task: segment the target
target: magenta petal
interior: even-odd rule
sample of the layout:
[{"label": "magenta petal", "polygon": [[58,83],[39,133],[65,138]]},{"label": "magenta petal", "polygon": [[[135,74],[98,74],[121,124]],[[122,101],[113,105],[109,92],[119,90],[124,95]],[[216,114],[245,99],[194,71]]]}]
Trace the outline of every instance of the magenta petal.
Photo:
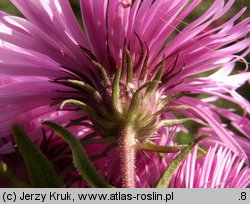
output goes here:
[{"label": "magenta petal", "polygon": [[[224,23],[224,16],[229,12],[236,0],[214,0],[210,7],[198,18],[189,23],[185,23],[190,13],[203,1],[199,0],[97,0],[79,0],[83,23],[84,33],[78,23],[69,2],[65,0],[12,0],[13,4],[21,11],[25,18],[12,16],[4,12],[0,12],[0,150],[1,159],[14,150],[10,126],[17,121],[30,136],[53,161],[63,156],[67,158],[55,165],[62,170],[66,164],[71,162],[69,149],[65,148],[65,143],[56,135],[50,136],[50,131],[40,124],[45,120],[51,120],[63,126],[82,116],[89,116],[83,120],[93,127],[78,125],[68,128],[79,140],[93,132],[97,133],[96,138],[101,139],[111,135],[117,144],[120,140],[119,129],[127,119],[138,129],[135,139],[136,143],[145,142],[141,137],[147,134],[147,139],[161,145],[176,145],[174,138],[176,134],[183,133],[195,137],[205,133],[211,135],[200,144],[208,149],[207,154],[199,159],[196,148],[180,166],[171,183],[171,187],[214,187],[246,187],[249,182],[249,168],[246,156],[250,157],[249,140],[249,123],[250,103],[236,91],[244,84],[250,82],[250,76],[247,63],[244,57],[250,53],[250,38],[246,37],[250,31],[250,18],[242,19],[244,8]],[[141,187],[154,187],[167,166],[178,154],[168,154],[162,157],[152,152],[138,151],[135,163],[136,169],[136,186]],[[87,144],[86,151],[90,156],[101,157],[94,160],[94,164],[103,177],[117,187],[122,187],[120,152],[117,146],[101,155],[109,144]],[[177,119],[183,116],[190,118],[201,127],[191,131],[185,123],[169,127],[161,127],[161,120]],[[183,93],[188,94],[166,104],[164,108],[173,105],[189,105],[190,109],[180,109],[163,113],[160,104],[167,96]],[[60,104],[66,99],[78,100],[92,108],[86,111],[73,110],[71,105],[60,111]],[[70,180],[78,176],[77,171],[71,170],[63,181],[67,187],[87,187],[81,179]],[[234,109],[228,109],[214,105],[221,99],[226,100],[241,108],[242,115],[236,113]],[[114,94],[117,71],[122,66],[122,76],[119,82],[119,96],[117,100]],[[245,72],[235,72],[240,60],[245,66]],[[147,86],[154,84],[157,80],[159,82],[150,96],[145,97],[151,90]],[[134,112],[131,100],[138,106]],[[138,100],[135,95],[142,92]],[[104,121],[112,125],[102,125]],[[146,116],[137,114],[143,111]],[[154,120],[147,122],[152,116]],[[93,108],[97,113],[90,112]]]},{"label": "magenta petal", "polygon": [[[179,168],[173,178],[171,182],[170,187],[179,188],[183,188],[187,187],[192,188],[246,188],[250,181],[250,171],[249,167],[244,165],[244,159],[238,157],[228,149],[217,145],[209,149],[205,156],[197,159],[196,156],[197,152],[197,148],[192,152]],[[192,172],[192,177],[189,172]]]}]

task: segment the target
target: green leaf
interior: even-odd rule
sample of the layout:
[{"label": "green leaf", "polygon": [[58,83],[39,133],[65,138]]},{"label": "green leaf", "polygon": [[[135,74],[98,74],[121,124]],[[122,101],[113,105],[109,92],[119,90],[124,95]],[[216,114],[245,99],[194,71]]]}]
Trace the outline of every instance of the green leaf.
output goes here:
[{"label": "green leaf", "polygon": [[[164,58],[161,63],[161,65],[156,74],[154,78],[154,81],[160,81],[162,77],[164,70],[165,62]],[[145,96],[147,99],[152,95],[158,86],[160,84],[156,83],[154,84],[147,89]]]},{"label": "green leaf", "polygon": [[146,43],[147,53],[144,60],[142,68],[140,74],[140,78],[139,79],[140,81],[144,81],[145,83],[145,79],[147,74],[148,65],[149,57],[150,52],[149,54],[149,49]]},{"label": "green leaf", "polygon": [[174,119],[164,120],[160,121],[157,127],[159,128],[163,126],[171,126],[184,123],[185,122],[193,120],[190,118],[182,118],[180,119]]},{"label": "green leaf", "polygon": [[188,146],[186,145],[169,146],[164,146],[155,144],[155,143],[148,142],[144,144],[140,144],[136,145],[136,149],[138,150],[147,151],[163,153],[173,153],[178,152],[185,149]]},{"label": "green leaf", "polygon": [[29,187],[28,184],[16,177],[17,176],[13,174],[8,167],[7,164],[4,163],[0,161],[0,178],[2,177],[4,180],[8,182],[8,184],[12,185],[12,187],[17,188],[25,188]]},{"label": "green leaf", "polygon": [[80,142],[75,138],[73,134],[63,127],[57,124],[50,121],[46,121],[43,123],[51,128],[67,142],[71,148],[73,156],[73,161],[76,168],[79,172],[84,180],[88,183],[89,186],[98,188],[102,188],[113,187],[107,183],[98,173],[95,168],[88,156],[83,149],[83,148]]},{"label": "green leaf", "polygon": [[12,130],[17,147],[25,162],[31,183],[32,187],[39,188],[55,188],[59,187],[59,183],[56,172],[55,171],[52,165],[44,155],[30,139],[20,126],[17,124],[12,125]]},{"label": "green leaf", "polygon": [[174,106],[170,106],[166,108],[162,108],[162,109],[158,111],[153,114],[153,117],[157,116],[163,113],[164,113],[178,109],[189,109],[190,107],[186,105],[172,105]]},{"label": "green leaf", "polygon": [[110,83],[112,82],[110,82],[108,74],[106,70],[101,64],[94,60],[91,60],[93,64],[97,67],[100,72],[102,78],[106,86],[110,86],[111,85]]},{"label": "green leaf", "polygon": [[68,83],[73,86],[77,88],[80,88],[81,90],[89,92],[97,102],[99,102],[103,99],[102,98],[99,92],[91,86],[81,81],[77,80],[68,80]]},{"label": "green leaf", "polygon": [[113,107],[115,111],[119,113],[121,112],[121,108],[120,105],[121,105],[119,100],[120,98],[120,84],[121,72],[121,68],[118,68],[118,70],[116,72],[114,80],[112,86],[112,97]]},{"label": "green leaf", "polygon": [[128,49],[126,48],[125,47],[125,52],[127,56],[127,84],[132,83],[133,81],[133,64],[131,55]]},{"label": "green leaf", "polygon": [[192,150],[199,142],[207,137],[207,135],[203,135],[205,136],[202,136],[193,140],[193,142],[185,149],[173,160],[170,163],[159,180],[156,186],[156,188],[163,188],[168,187],[172,177],[176,170],[184,159],[185,159]]},{"label": "green leaf", "polygon": [[71,104],[76,106],[82,110],[90,116],[91,116],[93,120],[99,124],[101,126],[109,128],[113,128],[113,123],[107,121],[103,119],[98,115],[96,111],[91,108],[91,107],[84,103],[78,100],[72,99],[68,99],[63,101],[60,107],[60,109],[63,109],[65,105]]},{"label": "green leaf", "polygon": [[189,91],[182,91],[184,92],[177,93],[169,96],[162,100],[160,104],[160,108],[164,107],[166,104],[181,97],[190,93]]}]

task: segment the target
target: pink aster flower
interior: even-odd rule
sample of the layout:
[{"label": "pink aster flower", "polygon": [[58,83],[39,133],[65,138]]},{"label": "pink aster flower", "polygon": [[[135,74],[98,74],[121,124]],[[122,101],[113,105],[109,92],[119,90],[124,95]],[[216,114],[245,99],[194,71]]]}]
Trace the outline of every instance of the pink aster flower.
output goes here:
[{"label": "pink aster flower", "polygon": [[[99,156],[94,163],[102,175],[111,175],[115,186],[119,182],[125,187],[136,187],[136,169],[143,169],[143,165],[136,162],[138,155],[134,147],[147,144],[153,141],[159,129],[166,125],[179,124],[188,119],[179,119],[174,113],[179,113],[193,120],[200,125],[197,135],[208,133],[212,136],[202,143],[209,147],[218,143],[223,144],[240,157],[249,158],[249,133],[248,128],[249,102],[237,93],[237,89],[250,79],[250,72],[234,73],[234,68],[237,61],[246,62],[244,58],[249,52],[250,39],[246,37],[250,29],[250,17],[237,22],[246,9],[243,9],[229,20],[216,26],[212,25],[229,11],[235,1],[216,0],[205,13],[179,31],[178,27],[193,10],[200,4],[201,0],[192,1],[184,0],[172,1],[168,0],[156,1],[103,0],[97,1],[81,0],[80,4],[85,35],[78,24],[68,1],[62,0],[12,0],[13,4],[21,11],[25,18],[15,17],[4,12],[0,12],[0,126],[0,154],[7,154],[15,151],[10,126],[17,121],[37,144],[41,145],[43,133],[41,123],[45,120],[51,120],[61,125],[67,125],[80,141],[86,139],[88,143],[99,143],[85,149],[90,156]],[[234,103],[242,108],[244,114],[239,115],[233,110],[215,106],[213,102],[223,99]],[[190,134],[188,129],[180,124],[175,131]],[[113,164],[119,169],[114,175],[107,173]],[[208,71],[214,72],[204,77],[197,75]],[[106,155],[112,150],[112,162]],[[204,98],[198,99],[195,94],[203,94]],[[223,125],[222,117],[226,118],[229,122]],[[49,129],[45,127],[45,134],[49,135]],[[105,166],[97,165],[105,160]],[[116,166],[119,159],[121,168]],[[179,33],[173,37],[175,30]],[[119,174],[124,178],[119,180]],[[239,131],[234,131],[231,126]]]},{"label": "pink aster flower", "polygon": [[240,158],[235,154],[231,152],[228,148],[218,147],[218,144],[214,147],[210,147],[205,156],[197,159],[197,147],[181,165],[176,172],[171,181],[169,187],[178,188],[243,188],[247,187],[250,181],[250,170],[244,158]]}]

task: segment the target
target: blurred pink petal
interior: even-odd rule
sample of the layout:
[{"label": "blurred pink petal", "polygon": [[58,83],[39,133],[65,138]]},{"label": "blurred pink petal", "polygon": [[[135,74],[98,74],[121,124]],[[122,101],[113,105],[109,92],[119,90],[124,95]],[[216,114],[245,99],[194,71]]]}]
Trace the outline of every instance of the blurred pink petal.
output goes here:
[{"label": "blurred pink petal", "polygon": [[215,147],[210,147],[206,154],[207,155],[197,158],[197,148],[194,149],[192,153],[188,157],[181,165],[178,169],[173,177],[169,187],[176,188],[246,188],[250,181],[250,171],[249,166],[247,166],[244,159],[234,154],[227,148],[216,145]]},{"label": "blurred pink petal", "polygon": [[[174,110],[184,115],[191,118],[202,126],[197,132],[210,133],[211,137],[205,143],[208,147],[218,142],[229,148],[232,153],[227,150],[218,150],[223,155],[216,155],[225,163],[235,160],[230,155],[234,153],[240,158],[249,158],[249,122],[247,118],[250,112],[249,107],[249,102],[236,91],[250,79],[249,71],[235,73],[236,62],[240,61],[244,63],[247,69],[247,63],[244,58],[250,51],[249,47],[250,39],[246,37],[250,30],[250,18],[240,19],[244,12],[244,8],[230,19],[217,26],[212,25],[229,12],[235,1],[215,0],[211,6],[199,17],[189,24],[185,23],[185,18],[203,1],[199,0],[181,0],[177,1],[163,0],[132,1],[128,0],[80,0],[80,6],[85,34],[79,25],[68,1],[62,0],[12,0],[13,4],[21,11],[25,18],[12,16],[4,12],[0,12],[0,134],[0,155],[8,154],[14,151],[10,126],[15,122],[19,122],[35,142],[40,145],[43,137],[41,122],[45,120],[52,120],[62,125],[66,125],[71,121],[82,116],[89,115],[77,110],[60,110],[59,106],[65,99],[74,99],[82,101],[94,110],[107,122],[117,125],[120,121],[113,117],[106,117],[103,110],[113,113],[112,94],[112,85],[118,68],[124,65],[124,55],[126,48],[131,56],[132,70],[132,78],[130,82],[123,76],[120,82],[120,100],[123,106],[123,110],[127,110],[132,97],[142,86],[155,80],[160,65],[164,64],[163,71],[160,84],[149,100],[145,97],[137,108],[138,113],[145,111],[150,116],[162,109],[158,106],[165,97],[185,91],[190,91],[189,95],[176,100],[166,105],[190,105],[190,110]],[[163,171],[169,160],[159,162],[159,157],[139,153],[137,163],[137,185],[145,187],[152,187]],[[100,173],[115,185],[121,186],[121,180],[118,151],[117,146],[94,162]],[[76,87],[68,85],[71,79],[83,82],[97,90],[102,98],[101,102],[95,103],[91,94]],[[216,101],[222,99],[227,100],[241,107],[244,113],[240,115],[212,105]],[[190,165],[186,171],[188,177],[184,179],[191,188],[195,185],[193,178],[195,177],[193,170],[196,166],[195,156],[193,153],[188,159]],[[91,132],[89,128],[80,126],[69,129],[80,139]],[[221,184],[222,172],[225,167],[216,167],[212,172],[219,172],[218,177],[214,176],[210,184],[213,188]],[[86,148],[90,156],[105,151],[106,145],[96,144]],[[164,144],[173,144],[173,134],[166,133],[158,135],[163,138],[155,141]],[[237,174],[239,183],[231,181],[226,185],[244,187],[246,180],[241,181],[243,173],[235,170],[236,167],[231,167]],[[102,132],[91,117],[87,122],[94,125],[93,131],[97,133],[97,137],[105,136],[106,126]],[[157,116],[154,123],[158,122],[163,119],[177,118],[172,111]],[[103,66],[110,84],[105,82],[98,67],[94,64],[93,60]],[[212,155],[216,156],[215,149],[210,149],[206,157],[209,164],[205,163],[207,169],[212,160]],[[230,124],[242,133],[243,137],[226,124],[222,124],[222,117],[228,119]],[[174,132],[177,133],[183,131],[190,135],[189,130],[182,125],[178,125]],[[198,75],[208,71],[216,72],[202,77]],[[152,124],[151,132],[157,132],[156,124]],[[143,65],[148,57],[147,69],[143,71]],[[156,133],[150,133],[149,139],[153,141]],[[195,97],[201,94],[206,94],[202,100]],[[182,30],[178,30],[180,23],[185,25]],[[45,129],[46,137],[50,130]],[[85,185],[80,182],[74,186]],[[199,183],[200,187],[206,183]],[[137,142],[143,139],[138,137]],[[148,129],[143,126],[142,130]],[[117,132],[115,127],[112,131]],[[171,37],[170,41],[164,44]]]}]

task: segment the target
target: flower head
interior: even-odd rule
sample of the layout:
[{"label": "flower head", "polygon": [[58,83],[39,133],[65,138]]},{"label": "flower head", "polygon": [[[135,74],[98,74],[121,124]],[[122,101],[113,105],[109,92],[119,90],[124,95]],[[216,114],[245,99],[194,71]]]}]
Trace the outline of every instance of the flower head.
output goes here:
[{"label": "flower head", "polygon": [[[233,73],[236,61],[245,61],[243,57],[249,53],[250,38],[245,37],[250,31],[249,17],[236,23],[243,13],[244,9],[227,21],[217,26],[212,25],[230,10],[235,0],[216,0],[205,13],[181,30],[178,27],[191,12],[200,4],[201,0],[194,1],[180,0],[176,1],[104,0],[97,1],[81,0],[80,4],[85,35],[78,24],[68,1],[60,0],[12,0],[13,4],[22,12],[26,19],[15,17],[3,12],[0,13],[0,102],[1,106],[0,153],[6,154],[14,151],[10,128],[11,124],[19,121],[35,142],[40,143],[42,135],[41,123],[45,120],[52,120],[69,128],[81,140],[85,140],[89,143],[101,141],[101,145],[97,149],[104,153],[101,157],[105,157],[107,152],[114,148],[119,150],[122,166],[121,170],[128,168],[131,174],[135,173],[131,161],[137,157],[132,147],[154,141],[154,137],[163,126],[176,125],[192,119],[202,127],[195,134],[209,133],[211,137],[202,143],[208,147],[218,142],[222,143],[239,156],[249,157],[249,133],[247,129],[249,109],[249,103],[235,91],[250,78],[249,72]],[[213,102],[221,98],[230,101],[240,106],[245,111],[243,116],[237,115],[234,111],[215,106]],[[190,132],[184,126],[179,125],[174,132]],[[230,121],[222,126],[221,115]],[[209,71],[214,72],[203,77],[198,75]],[[204,94],[202,99],[193,96],[198,94]],[[234,126],[239,131],[234,131],[227,124]],[[128,180],[136,180],[127,175]],[[45,128],[44,131],[48,134],[49,130]],[[178,118],[180,114],[185,117]],[[174,36],[175,31],[179,32]]]}]

